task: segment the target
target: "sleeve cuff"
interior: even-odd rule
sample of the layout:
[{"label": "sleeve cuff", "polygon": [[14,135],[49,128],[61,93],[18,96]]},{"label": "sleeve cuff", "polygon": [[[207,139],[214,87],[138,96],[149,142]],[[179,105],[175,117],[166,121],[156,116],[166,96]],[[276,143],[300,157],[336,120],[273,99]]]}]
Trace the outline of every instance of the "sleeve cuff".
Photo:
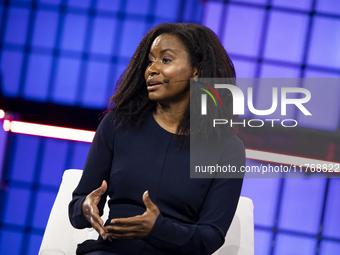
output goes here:
[{"label": "sleeve cuff", "polygon": [[92,227],[92,226],[87,220],[83,214],[82,211],[82,204],[86,197],[85,195],[83,198],[79,198],[74,204],[73,208],[73,212],[74,213],[70,214],[70,219],[72,226],[78,229],[80,229]]},{"label": "sleeve cuff", "polygon": [[153,227],[150,232],[144,239],[145,241],[157,249],[174,250],[176,250],[176,244],[173,243],[172,240],[174,232],[172,230],[173,227],[170,221],[170,220],[165,217],[160,213],[157,218]]},{"label": "sleeve cuff", "polygon": [[153,227],[149,233],[144,239],[147,242],[151,244],[152,240],[156,237],[154,236],[159,236],[159,232],[161,232],[161,226],[164,221],[164,217],[163,217],[162,213],[160,213],[157,218],[155,222]]}]

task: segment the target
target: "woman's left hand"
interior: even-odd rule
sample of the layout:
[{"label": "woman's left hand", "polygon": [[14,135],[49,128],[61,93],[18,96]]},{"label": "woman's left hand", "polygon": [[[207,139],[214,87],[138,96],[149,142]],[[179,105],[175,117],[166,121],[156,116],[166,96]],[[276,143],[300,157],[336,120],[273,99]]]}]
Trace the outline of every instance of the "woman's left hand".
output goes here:
[{"label": "woman's left hand", "polygon": [[112,219],[111,222],[113,224],[119,224],[117,225],[110,225],[106,226],[107,235],[109,240],[114,239],[141,239],[147,236],[153,227],[156,220],[160,212],[158,208],[151,200],[147,190],[143,195],[143,201],[146,207],[146,211],[142,215],[138,215],[133,217]]}]

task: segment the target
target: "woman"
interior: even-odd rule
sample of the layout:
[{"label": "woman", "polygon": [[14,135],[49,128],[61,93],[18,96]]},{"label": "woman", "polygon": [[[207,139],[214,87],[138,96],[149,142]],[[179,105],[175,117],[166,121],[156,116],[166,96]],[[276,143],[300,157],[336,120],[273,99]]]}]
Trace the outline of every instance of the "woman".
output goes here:
[{"label": "woman", "polygon": [[[223,244],[225,235],[235,212],[242,184],[242,179],[190,179],[190,154],[188,141],[190,129],[190,112],[189,107],[190,91],[189,78],[208,77],[235,77],[234,68],[227,54],[215,34],[209,29],[203,26],[194,24],[176,24],[164,23],[150,30],[140,43],[128,66],[118,82],[118,89],[111,99],[111,108],[99,125],[88,155],[81,180],[73,195],[69,208],[69,214],[72,225],[77,228],[94,227],[100,236],[98,240],[87,241],[78,246],[77,254],[211,254]],[[244,148],[242,143],[235,135],[229,134],[222,160],[238,167],[244,164]],[[109,218],[104,225],[100,217],[107,195],[109,195]]]}]

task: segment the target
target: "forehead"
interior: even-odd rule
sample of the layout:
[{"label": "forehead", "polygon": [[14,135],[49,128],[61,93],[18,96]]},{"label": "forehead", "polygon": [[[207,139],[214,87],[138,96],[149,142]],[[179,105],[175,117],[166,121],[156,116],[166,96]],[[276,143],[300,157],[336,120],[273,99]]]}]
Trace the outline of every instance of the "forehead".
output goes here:
[{"label": "forehead", "polygon": [[175,51],[186,51],[186,48],[182,41],[180,40],[178,36],[171,34],[170,34],[164,33],[166,34],[162,34],[155,38],[151,46],[150,51],[153,51],[159,49],[159,50],[166,49],[171,49]]}]

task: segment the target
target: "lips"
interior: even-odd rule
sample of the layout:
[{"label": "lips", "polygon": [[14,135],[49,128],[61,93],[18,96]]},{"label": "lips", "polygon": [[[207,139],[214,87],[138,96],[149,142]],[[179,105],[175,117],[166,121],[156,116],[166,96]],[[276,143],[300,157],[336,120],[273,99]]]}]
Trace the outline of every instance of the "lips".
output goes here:
[{"label": "lips", "polygon": [[147,85],[149,86],[153,86],[163,84],[159,82],[160,83],[153,83]]},{"label": "lips", "polygon": [[149,79],[148,81],[147,79],[147,89],[149,92],[152,91],[156,90],[163,85],[163,83],[157,80],[153,79]]},{"label": "lips", "polygon": [[162,84],[164,84],[162,82],[155,80],[148,80],[147,83],[148,87],[157,85]]}]

